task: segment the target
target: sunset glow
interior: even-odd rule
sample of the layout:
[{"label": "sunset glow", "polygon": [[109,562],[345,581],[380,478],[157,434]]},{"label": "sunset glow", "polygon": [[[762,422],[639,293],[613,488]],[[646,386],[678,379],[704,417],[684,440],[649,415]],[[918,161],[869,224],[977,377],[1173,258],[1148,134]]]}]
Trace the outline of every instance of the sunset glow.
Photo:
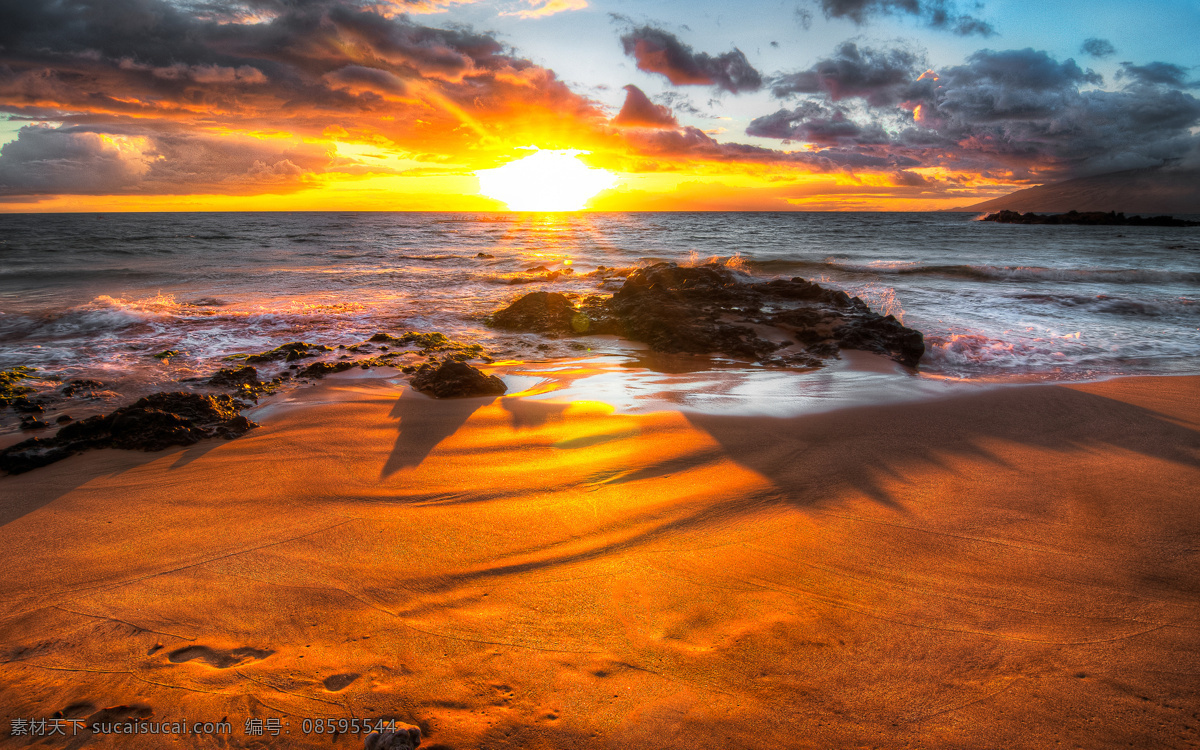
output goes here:
[{"label": "sunset glow", "polygon": [[582,209],[592,196],[615,185],[616,176],[607,170],[589,168],[577,159],[576,151],[538,151],[531,155],[494,169],[477,171],[481,194],[503,202],[511,211],[570,211]]},{"label": "sunset glow", "polygon": [[[1200,19],[1146,20],[1146,28],[1121,40],[1063,34],[1046,37],[983,4],[973,13],[933,14],[926,3],[817,3],[816,9],[761,6],[723,27],[719,7],[664,7],[658,20],[635,20],[622,5],[602,0],[525,0],[500,6],[467,0],[405,2],[338,0],[261,5],[234,0],[198,4],[145,0],[114,14],[89,11],[95,0],[35,3],[0,43],[0,211],[309,210],[929,210],[965,207],[1035,185],[1116,171],[1192,164],[1200,150],[1200,108],[1194,72],[1200,63],[1189,40]],[[1073,10],[1058,7],[1054,28],[1073,28]]]}]

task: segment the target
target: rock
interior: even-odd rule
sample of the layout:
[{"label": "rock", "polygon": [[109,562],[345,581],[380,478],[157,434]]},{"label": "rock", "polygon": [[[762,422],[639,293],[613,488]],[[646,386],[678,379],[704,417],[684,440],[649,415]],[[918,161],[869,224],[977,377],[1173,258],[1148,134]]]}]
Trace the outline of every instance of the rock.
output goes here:
[{"label": "rock", "polygon": [[475,258],[480,259],[492,259],[496,256],[481,252],[476,254]]},{"label": "rock", "polygon": [[434,363],[426,364],[417,369],[411,380],[412,387],[436,398],[446,398],[497,395],[507,392],[507,386],[498,377],[486,375],[479,370],[465,363],[456,361],[448,361],[440,364]]},{"label": "rock", "polygon": [[682,268],[674,264],[661,263],[634,272],[612,297],[610,308],[619,319],[627,337],[648,343],[654,350],[671,353],[700,353],[719,352],[757,360],[779,348],[776,344],[761,338],[751,328],[728,321],[726,313],[742,310],[757,310],[760,304],[748,285],[737,281],[732,271],[718,264]]},{"label": "rock", "polygon": [[1082,225],[1183,227],[1200,226],[1200,222],[1183,220],[1168,216],[1143,217],[1139,216],[1126,217],[1124,213],[1114,212],[1078,212],[1073,210],[1063,214],[1039,214],[1028,212],[1023,214],[1016,211],[1003,210],[983,217],[982,221],[1032,225],[1062,225],[1069,224]]},{"label": "rock", "polygon": [[414,750],[422,743],[421,729],[415,727],[390,729],[379,732],[373,732],[365,737],[364,744],[364,750]]},{"label": "rock", "polygon": [[[800,278],[753,284],[721,264],[686,266],[662,263],[630,272],[621,288],[609,298],[588,297],[577,308],[565,295],[542,292],[529,293],[493,315],[491,321],[497,328],[553,334],[613,333],[649,344],[653,350],[671,353],[721,353],[768,364],[814,366],[843,349],[860,349],[880,353],[908,366],[916,366],[924,352],[923,336],[890,316],[880,316],[859,299]],[[778,339],[792,338],[795,346],[763,338],[764,326],[778,330]]]},{"label": "rock", "polygon": [[74,420],[70,415],[63,414],[58,416],[55,421],[59,424],[63,424]]},{"label": "rock", "polygon": [[249,386],[253,388],[261,386],[262,382],[258,378],[257,370],[251,366],[247,365],[239,368],[223,368],[209,378],[208,383],[218,387],[240,389],[244,386]]},{"label": "rock", "polygon": [[82,392],[87,392],[82,395],[89,395],[96,389],[104,388],[104,384],[100,381],[92,379],[72,379],[62,388],[61,392],[64,397],[72,397]]},{"label": "rock", "polygon": [[833,330],[834,337],[841,348],[869,351],[890,357],[901,364],[916,368],[925,350],[922,333],[905,327],[891,315],[881,317],[872,313],[847,322]]},{"label": "rock", "polygon": [[52,438],[32,438],[0,451],[0,469],[12,474],[21,473],[51,463],[87,449],[110,447],[134,450],[157,451],[173,445],[189,445],[206,438],[218,436],[229,439],[243,434],[257,425],[238,413],[238,402],[226,395],[213,396],[176,392],[154,394],[106,415],[99,415],[66,424]]},{"label": "rock", "polygon": [[43,398],[30,398],[22,396],[10,400],[13,410],[19,413],[30,414],[39,414],[44,412],[46,407],[50,402]]},{"label": "rock", "polygon": [[324,352],[333,351],[332,347],[304,342],[289,342],[271,350],[245,357],[245,362],[249,364],[256,364],[283,360],[289,362],[308,357],[315,357]]},{"label": "rock", "polygon": [[24,366],[18,366],[7,370],[0,370],[0,408],[9,405],[16,399],[22,396],[33,392],[33,387],[17,384],[21,381],[32,377],[29,373],[34,372],[33,368]]},{"label": "rock", "polygon": [[562,294],[551,292],[533,292],[523,296],[507,307],[494,314],[491,319],[492,325],[499,328],[516,331],[546,333],[573,333],[572,322],[578,312],[569,299]]},{"label": "rock", "polygon": [[35,418],[27,417],[21,420],[20,428],[25,431],[48,429],[51,425],[45,421]]},{"label": "rock", "polygon": [[299,376],[304,377],[309,377],[322,378],[324,375],[344,371],[361,365],[360,361],[345,360],[334,363],[322,362],[313,363],[300,371]]},{"label": "rock", "polygon": [[[477,344],[465,344],[454,340],[439,332],[422,333],[413,331],[408,331],[399,336],[395,336],[383,332],[379,332],[370,337],[367,341],[399,347],[415,347],[419,353],[427,355],[434,352],[442,352],[451,351],[477,355],[483,351],[482,346]],[[381,345],[381,349],[387,348]]]}]

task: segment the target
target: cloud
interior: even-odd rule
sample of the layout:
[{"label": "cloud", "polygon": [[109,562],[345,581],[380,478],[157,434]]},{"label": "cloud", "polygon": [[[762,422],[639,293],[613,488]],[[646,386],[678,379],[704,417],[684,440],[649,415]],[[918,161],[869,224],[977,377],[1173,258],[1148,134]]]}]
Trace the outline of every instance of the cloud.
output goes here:
[{"label": "cloud", "polygon": [[891,141],[879,123],[859,124],[850,118],[846,110],[840,107],[829,107],[809,100],[793,110],[782,109],[773,114],[754,119],[746,129],[746,135],[828,145],[866,144],[884,144]]},{"label": "cloud", "polygon": [[929,27],[949,31],[961,35],[993,36],[996,32],[989,24],[970,15],[959,13],[957,6],[952,0],[815,0],[827,18],[846,18],[861,26],[878,16],[897,15],[907,15],[919,18]]},{"label": "cloud", "polygon": [[0,0],[0,106],[1,112],[72,125],[110,125],[136,120],[143,132],[165,134],[179,128],[196,132],[279,132],[316,137],[335,126],[354,139],[381,139],[400,149],[437,158],[466,153],[482,141],[538,142],[548,148],[576,147],[602,137],[607,115],[596,103],[571,91],[552,71],[512,54],[492,35],[464,27],[438,28],[422,25],[404,15],[389,15],[377,4],[332,0],[255,0],[234,6],[242,10],[218,18],[162,0],[62,0],[50,4]]},{"label": "cloud", "polygon": [[626,92],[626,98],[623,107],[612,122],[616,125],[624,127],[675,128],[678,124],[670,109],[666,106],[655,104],[638,88],[632,85],[628,85],[623,88]]},{"label": "cloud", "polygon": [[[1159,165],[1191,152],[1200,140],[1191,130],[1200,124],[1200,101],[1184,90],[1185,69],[1160,63],[1123,67],[1120,76],[1127,84],[1117,90],[1102,90],[1103,79],[1093,71],[1034,49],[975,52],[961,65],[918,74],[925,60],[906,48],[866,51],[844,43],[832,59],[821,61],[810,70],[777,77],[773,83],[782,96],[808,96],[796,106],[754,119],[746,131],[748,135],[855,150],[875,157],[883,153],[906,156],[925,166],[975,170],[982,174],[1007,174],[1010,178],[1033,180],[1039,175],[1065,178],[1114,170]],[[845,104],[854,99],[862,101],[851,108]]]},{"label": "cloud", "polygon": [[669,159],[669,168],[677,169],[684,168],[689,160],[797,167],[824,172],[859,169],[876,170],[890,170],[919,166],[920,162],[907,156],[887,153],[871,153],[866,149],[833,147],[818,150],[786,152],[748,144],[730,143],[719,143],[698,128],[686,126],[678,129],[653,131],[646,130],[630,131],[626,136],[642,155]]},{"label": "cloud", "polygon": [[709,85],[733,93],[758,90],[764,85],[762,77],[738,48],[714,57],[702,52],[694,52],[691,47],[681,42],[670,32],[647,25],[622,34],[621,40],[625,53],[635,59],[640,70],[663,75],[674,85]]},{"label": "cloud", "polygon": [[859,48],[854,42],[846,41],[837,48],[833,57],[821,60],[808,70],[778,75],[771,80],[772,93],[780,98],[795,94],[815,94],[824,92],[834,101],[851,97],[860,97],[874,106],[894,104],[903,99],[905,91],[927,66],[923,54],[906,46],[880,50],[867,47]]},{"label": "cloud", "polygon": [[588,0],[526,0],[533,8],[529,10],[502,13],[501,15],[513,15],[528,19],[544,17],[567,11],[581,10],[588,7]]},{"label": "cloud", "polygon": [[1177,65],[1161,62],[1152,62],[1139,66],[1125,61],[1116,75],[1118,79],[1131,79],[1136,83],[1146,85],[1161,85],[1179,87],[1200,87],[1200,82],[1186,82],[1187,74],[1187,69]]},{"label": "cloud", "polygon": [[341,89],[357,93],[369,91],[385,95],[403,95],[407,89],[402,80],[393,73],[383,70],[356,65],[349,65],[323,75],[322,80],[335,89]]},{"label": "cloud", "polygon": [[1109,40],[1092,37],[1085,40],[1082,44],[1080,50],[1080,54],[1086,54],[1094,58],[1100,59],[1108,57],[1116,53],[1116,49]]},{"label": "cloud", "polygon": [[33,125],[20,128],[17,139],[0,147],[0,195],[65,194],[177,194],[215,192],[238,194],[296,190],[307,180],[334,167],[333,157],[325,148],[294,142],[275,142],[245,137],[216,137],[182,133],[146,133],[130,127],[126,130]]}]

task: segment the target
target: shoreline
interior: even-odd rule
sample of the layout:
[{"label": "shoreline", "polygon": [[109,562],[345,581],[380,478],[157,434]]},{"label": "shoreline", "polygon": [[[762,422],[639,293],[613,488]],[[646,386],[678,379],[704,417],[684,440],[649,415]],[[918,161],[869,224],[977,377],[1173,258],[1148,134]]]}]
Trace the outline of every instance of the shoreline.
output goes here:
[{"label": "shoreline", "polygon": [[[292,747],[330,746],[330,737],[301,732],[302,718],[390,718],[423,728],[426,747],[692,747],[715,742],[736,747],[1045,747],[1059,740],[1089,747],[1185,747],[1199,740],[1200,693],[1184,665],[1200,645],[1200,546],[1200,376],[1126,377],[1093,382],[950,389],[948,395],[774,417],[662,410],[629,412],[579,397],[598,381],[549,389],[537,378],[501,398],[437,401],[415,394],[382,371],[342,374],[247,413],[263,426],[234,441],[212,440],[159,453],[96,450],[22,475],[0,478],[0,650],[0,719],[103,714],[110,720],[233,722],[227,747],[262,746],[241,730],[247,718],[290,720]],[[94,737],[89,746],[122,747],[116,735]],[[359,747],[362,741],[342,735],[333,746]]]}]

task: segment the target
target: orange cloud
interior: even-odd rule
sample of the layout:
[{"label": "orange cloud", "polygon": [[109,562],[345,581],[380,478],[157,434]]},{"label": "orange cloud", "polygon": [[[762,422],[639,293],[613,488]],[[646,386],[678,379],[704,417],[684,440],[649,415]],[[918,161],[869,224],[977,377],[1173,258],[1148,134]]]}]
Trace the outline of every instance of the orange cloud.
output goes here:
[{"label": "orange cloud", "polygon": [[[598,103],[571,90],[553,71],[515,55],[487,33],[423,25],[393,11],[408,4],[357,5],[331,0],[281,6],[275,14],[198,16],[164,0],[147,0],[124,7],[124,14],[77,16],[65,2],[33,4],[22,24],[0,31],[0,109],[29,122],[0,152],[0,202],[19,209],[36,200],[48,206],[69,205],[74,194],[80,206],[123,205],[182,205],[184,195],[206,196],[207,205],[226,205],[211,196],[261,196],[239,207],[278,207],[284,195],[296,206],[499,208],[479,195],[472,173],[521,157],[523,146],[590,151],[587,163],[631,174],[740,175],[739,193],[712,188],[727,204],[787,206],[795,197],[775,183],[813,173],[873,172],[893,176],[893,190],[950,191],[949,183],[916,184],[918,161],[903,149],[826,139],[827,147],[789,151],[718,141],[699,128],[681,125],[669,108],[653,103],[640,89],[627,85],[625,103],[615,117]],[[737,50],[711,58],[649,28],[634,31],[633,52],[648,61],[685,82],[701,82],[734,91],[758,87],[762,81]],[[534,2],[534,15],[582,6],[582,0]],[[663,187],[678,205],[699,205],[697,197]]]}]

